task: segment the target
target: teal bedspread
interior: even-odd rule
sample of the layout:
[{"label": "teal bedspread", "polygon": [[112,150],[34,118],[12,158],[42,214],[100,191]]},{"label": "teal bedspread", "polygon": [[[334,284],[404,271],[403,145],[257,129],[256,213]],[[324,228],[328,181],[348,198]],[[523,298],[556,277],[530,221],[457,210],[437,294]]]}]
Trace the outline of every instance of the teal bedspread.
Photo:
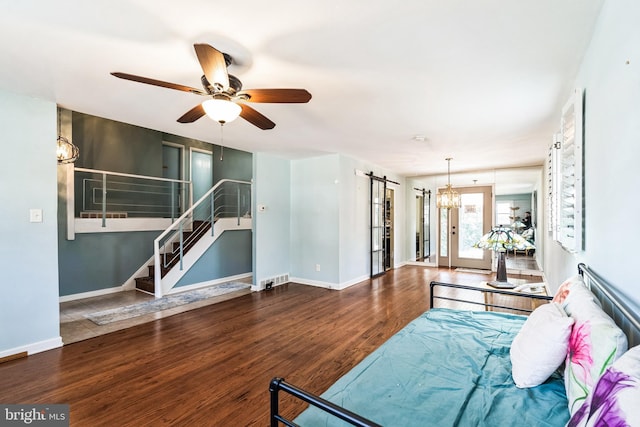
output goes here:
[{"label": "teal bedspread", "polygon": [[[556,373],[545,384],[529,389],[518,389],[512,380],[509,350],[512,341],[526,319],[522,316],[501,313],[464,311],[445,309],[431,309],[405,327],[330,387],[321,397],[385,426],[564,426],[569,418],[563,379]],[[305,427],[328,426],[345,426],[349,424],[309,407],[294,422]]]}]

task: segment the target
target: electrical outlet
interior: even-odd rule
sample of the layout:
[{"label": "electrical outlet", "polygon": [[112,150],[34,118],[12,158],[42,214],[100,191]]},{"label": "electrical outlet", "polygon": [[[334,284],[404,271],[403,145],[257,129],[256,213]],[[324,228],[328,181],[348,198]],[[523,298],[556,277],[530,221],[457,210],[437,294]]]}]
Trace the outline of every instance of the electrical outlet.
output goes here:
[{"label": "electrical outlet", "polygon": [[315,270],[318,272],[322,270],[321,269],[320,264],[316,264],[315,266]]}]

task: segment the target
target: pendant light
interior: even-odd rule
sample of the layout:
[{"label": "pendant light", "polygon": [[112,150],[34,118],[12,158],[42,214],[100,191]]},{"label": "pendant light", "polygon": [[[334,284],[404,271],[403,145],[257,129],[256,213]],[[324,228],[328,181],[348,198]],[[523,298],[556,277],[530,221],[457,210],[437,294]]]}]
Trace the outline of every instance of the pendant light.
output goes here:
[{"label": "pendant light", "polygon": [[460,197],[459,193],[452,189],[450,182],[450,162],[453,158],[447,158],[445,159],[448,163],[448,171],[447,175],[448,179],[448,182],[444,191],[438,192],[436,200],[437,207],[443,209],[460,208]]},{"label": "pendant light", "polygon": [[57,112],[58,118],[58,131],[59,135],[57,139],[57,147],[56,152],[57,160],[58,164],[72,163],[76,161],[79,155],[79,151],[78,147],[71,142],[65,137],[61,135],[61,112],[59,108]]}]

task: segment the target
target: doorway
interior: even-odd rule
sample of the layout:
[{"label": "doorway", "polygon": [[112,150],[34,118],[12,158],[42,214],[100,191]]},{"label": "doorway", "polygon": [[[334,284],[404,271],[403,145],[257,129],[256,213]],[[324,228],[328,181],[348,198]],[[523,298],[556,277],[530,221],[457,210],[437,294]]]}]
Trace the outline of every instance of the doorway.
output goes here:
[{"label": "doorway", "polygon": [[386,187],[385,202],[385,229],[384,227],[385,244],[384,267],[385,271],[393,268],[394,264],[394,220],[393,222],[394,214],[394,190]]},{"label": "doorway", "polygon": [[[163,156],[162,177],[174,180],[184,180],[184,146],[167,142],[163,142]],[[169,199],[166,204],[171,207],[169,215],[172,219],[180,216],[184,211],[188,201],[186,200],[187,194],[187,189],[183,188],[183,185],[173,182],[168,183]]]},{"label": "doorway", "polygon": [[466,187],[456,188],[461,198],[460,209],[439,209],[438,222],[439,231],[438,247],[439,259],[438,266],[458,267],[487,270],[491,270],[491,252],[473,247],[475,243],[479,241],[482,235],[489,231],[492,225],[493,208],[492,201],[492,187],[487,186]]},{"label": "doorway", "polygon": [[415,242],[415,261],[429,261],[431,254],[430,221],[430,209],[431,191],[429,191],[414,189],[422,192],[416,195],[416,222],[415,227],[416,231]]},{"label": "doorway", "polygon": [[387,187],[387,182],[397,183],[387,180],[386,177],[380,178],[375,176],[369,173],[371,187],[370,194],[370,277],[375,277],[383,274],[394,266],[394,190]]},{"label": "doorway", "polygon": [[[191,177],[193,192],[193,203],[197,202],[202,196],[210,190],[213,184],[212,157],[212,153],[208,151],[191,148],[191,163]],[[196,219],[208,220],[211,216],[211,208],[210,205],[205,207],[201,207],[196,214],[194,213],[195,220]]]}]

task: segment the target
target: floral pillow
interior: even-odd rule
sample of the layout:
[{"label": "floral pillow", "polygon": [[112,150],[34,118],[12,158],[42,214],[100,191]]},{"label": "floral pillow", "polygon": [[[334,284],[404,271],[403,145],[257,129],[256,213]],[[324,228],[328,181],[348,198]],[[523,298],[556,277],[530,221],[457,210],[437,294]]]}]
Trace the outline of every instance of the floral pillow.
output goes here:
[{"label": "floral pillow", "polygon": [[569,340],[569,349],[565,363],[565,385],[570,411],[572,415],[580,408],[605,370],[627,350],[627,339],[624,333],[600,307],[596,302],[592,294],[583,283],[572,282],[562,304],[567,314],[575,320]]},{"label": "floral pillow", "polygon": [[581,407],[577,410],[568,423],[568,427],[607,426],[620,426],[635,425],[640,419],[640,346],[636,346],[623,355],[607,369],[598,381],[592,392]]},{"label": "floral pillow", "polygon": [[586,291],[591,297],[594,301],[598,301],[595,298],[586,287],[581,275],[576,275],[564,281],[560,286],[556,292],[553,298],[552,302],[558,303],[563,305],[563,309],[567,302],[566,301],[572,291],[575,294],[580,293],[584,297],[588,296],[582,291]]}]

